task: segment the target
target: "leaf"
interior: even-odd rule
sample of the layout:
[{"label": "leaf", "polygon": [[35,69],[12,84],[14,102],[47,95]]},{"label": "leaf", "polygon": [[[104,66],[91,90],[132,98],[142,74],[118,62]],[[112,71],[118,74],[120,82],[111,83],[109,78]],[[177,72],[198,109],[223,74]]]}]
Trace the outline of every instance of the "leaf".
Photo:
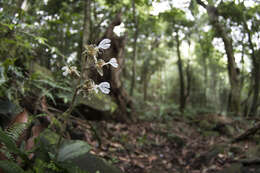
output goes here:
[{"label": "leaf", "polygon": [[11,24],[1,23],[2,25],[7,27],[11,30],[13,30],[15,25],[16,24]]},{"label": "leaf", "polygon": [[3,142],[10,152],[13,152],[15,154],[19,154],[20,152],[20,150],[19,150],[14,142],[11,137],[9,137],[0,127],[0,141]]},{"label": "leaf", "polygon": [[2,168],[5,173],[25,173],[25,171],[17,164],[13,162],[5,160],[1,160],[0,163],[0,168]]},{"label": "leaf", "polygon": [[43,37],[38,37],[38,36],[34,38],[41,44],[46,44],[44,43],[48,40],[47,39]]},{"label": "leaf", "polygon": [[0,86],[4,83],[6,82],[6,78],[4,74],[4,70],[5,70],[3,66],[2,67],[0,63]]},{"label": "leaf", "polygon": [[61,147],[58,152],[58,155],[57,160],[60,161],[66,161],[77,157],[83,155],[88,152],[91,148],[89,144],[83,141],[79,140],[68,140],[70,141],[65,141]]}]

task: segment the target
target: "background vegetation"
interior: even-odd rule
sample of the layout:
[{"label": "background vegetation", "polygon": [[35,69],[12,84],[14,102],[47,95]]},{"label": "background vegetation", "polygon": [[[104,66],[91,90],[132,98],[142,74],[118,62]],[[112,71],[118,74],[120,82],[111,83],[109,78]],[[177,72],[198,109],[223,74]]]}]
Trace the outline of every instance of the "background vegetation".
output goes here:
[{"label": "background vegetation", "polygon": [[[11,141],[6,133],[17,115],[29,116],[30,121],[21,121],[29,125],[17,128],[21,131],[32,128],[37,119],[43,127],[52,129],[65,138],[75,119],[81,120],[103,120],[134,124],[145,121],[167,122],[176,119],[189,120],[196,124],[198,119],[207,130],[208,123],[202,120],[204,116],[229,117],[233,119],[250,120],[254,119],[254,123],[250,121],[248,125],[254,124],[260,114],[259,90],[260,86],[260,28],[260,5],[258,1],[250,0],[184,0],[180,1],[162,0],[54,0],[0,0],[0,105],[2,142],[6,145]],[[84,46],[88,44],[98,45],[103,38],[111,39],[111,46],[109,50],[105,50],[98,55],[98,59],[103,59],[107,62],[110,58],[115,57],[120,68],[104,67],[104,77],[100,77],[94,68],[86,73],[97,83],[108,81],[112,87],[109,95],[92,92],[85,97],[79,95],[74,104],[72,100],[74,89],[77,84],[73,77],[63,76],[61,68],[66,65],[76,64],[78,69],[82,68]],[[56,171],[60,169],[70,171],[59,162],[66,160],[59,157],[56,150],[56,157],[35,161],[36,167],[26,165],[34,171],[39,168],[36,163],[45,162],[49,170]],[[25,165],[29,163],[27,155],[16,148],[14,143],[15,139],[10,152],[20,157],[26,164],[11,166],[15,169],[26,169]],[[91,121],[88,125],[100,143],[100,136],[97,131],[100,127],[93,125]],[[67,140],[68,146],[83,147],[84,151],[89,151],[85,144],[78,142],[71,144]],[[71,107],[71,116],[68,120],[60,118],[66,110]],[[60,139],[53,143],[60,147]],[[31,134],[22,139],[28,139],[34,135]],[[160,11],[163,5],[168,7]],[[3,169],[8,172],[8,168]]]}]

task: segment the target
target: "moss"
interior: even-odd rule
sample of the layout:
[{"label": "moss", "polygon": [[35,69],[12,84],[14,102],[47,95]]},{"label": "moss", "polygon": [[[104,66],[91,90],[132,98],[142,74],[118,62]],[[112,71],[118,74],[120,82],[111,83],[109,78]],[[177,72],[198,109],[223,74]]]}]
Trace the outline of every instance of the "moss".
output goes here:
[{"label": "moss", "polygon": [[257,134],[253,137],[253,141],[255,141],[258,146],[260,143],[260,135],[258,134]]},{"label": "moss", "polygon": [[234,163],[236,164],[233,164],[227,168],[226,168],[219,172],[217,173],[243,173],[242,169],[243,171],[243,165],[239,163]]},{"label": "moss", "polygon": [[231,152],[235,154],[242,154],[243,152],[243,151],[240,147],[234,146],[233,145],[230,149],[230,153]]},{"label": "moss", "polygon": [[205,137],[216,137],[220,136],[218,132],[214,131],[202,131],[202,135]]},{"label": "moss", "polygon": [[215,126],[215,124],[212,124],[210,123],[206,120],[201,120],[199,123],[199,127],[206,130],[212,130]]},{"label": "moss", "polygon": [[123,172],[119,169],[108,163],[100,158],[97,157],[89,153],[85,154],[87,155],[83,155],[76,158],[72,160],[72,163],[79,167],[80,168],[90,173],[95,173],[98,171],[101,173],[121,173]]},{"label": "moss", "polygon": [[57,144],[59,139],[59,135],[58,134],[54,132],[49,129],[45,129],[40,135],[41,140],[42,139],[44,138],[45,141],[50,145],[55,145]]},{"label": "moss", "polygon": [[256,145],[255,147],[249,149],[246,154],[248,157],[260,157],[260,145]]}]

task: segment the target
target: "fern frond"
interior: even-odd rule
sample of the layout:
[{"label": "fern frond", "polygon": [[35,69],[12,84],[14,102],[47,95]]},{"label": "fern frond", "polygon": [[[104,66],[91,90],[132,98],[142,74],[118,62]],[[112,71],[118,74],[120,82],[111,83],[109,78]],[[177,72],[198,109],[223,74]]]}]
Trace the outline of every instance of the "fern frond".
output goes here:
[{"label": "fern frond", "polygon": [[49,80],[45,79],[38,79],[40,80],[35,80],[35,82],[47,85],[53,88],[55,88],[67,91],[71,91],[72,90],[68,87],[66,87],[50,79]]},{"label": "fern frond", "polygon": [[[6,134],[7,133],[0,128],[0,142],[2,142],[2,144],[6,146],[7,150],[11,153],[18,154],[24,154],[22,153],[21,152],[16,145],[14,140]],[[3,150],[3,147],[2,148]]]},{"label": "fern frond", "polygon": [[5,129],[6,134],[10,137],[11,137],[16,143],[19,138],[27,128],[28,127],[28,123],[16,123],[10,127],[6,130]]},{"label": "fern frond", "polygon": [[13,160],[14,160],[14,156],[11,154],[17,154],[21,156],[26,157],[24,153],[20,151],[18,147],[17,148],[16,143],[20,137],[28,127],[30,125],[30,121],[29,123],[16,123],[4,131],[1,128],[0,133],[0,142],[2,142],[2,147],[0,148],[0,152],[4,154],[8,159]]},{"label": "fern frond", "polygon": [[14,156],[10,153],[5,145],[3,145],[0,149],[0,153],[4,154],[4,155],[7,159],[15,161],[15,160]]}]

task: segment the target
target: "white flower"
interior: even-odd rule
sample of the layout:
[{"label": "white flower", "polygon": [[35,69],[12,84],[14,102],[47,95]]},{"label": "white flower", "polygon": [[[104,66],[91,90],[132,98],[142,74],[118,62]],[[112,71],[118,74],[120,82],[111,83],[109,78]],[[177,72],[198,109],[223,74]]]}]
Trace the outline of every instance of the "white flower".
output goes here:
[{"label": "white flower", "polygon": [[94,89],[96,93],[98,93],[98,89],[102,92],[106,94],[109,94],[110,90],[110,84],[107,82],[103,82],[98,85],[94,85],[96,86],[92,89]]},{"label": "white flower", "polygon": [[115,68],[119,67],[118,66],[118,64],[116,58],[112,58],[109,60],[110,61],[105,64],[109,64]]},{"label": "white flower", "polygon": [[110,45],[111,41],[112,40],[105,38],[107,39],[104,39],[101,41],[97,47],[97,48],[102,49],[108,49],[109,48],[111,44]]},{"label": "white flower", "polygon": [[77,67],[75,66],[70,66],[72,67],[67,66],[63,66],[65,67],[62,67],[62,70],[65,72],[61,73],[65,76],[69,75],[67,74],[72,74],[73,73],[77,75],[79,78],[80,75],[78,71],[77,72]]},{"label": "white flower", "polygon": [[71,73],[70,70],[71,69],[67,66],[65,66],[61,68],[63,69],[61,70],[65,71],[62,73],[64,77],[65,76],[66,76]]}]

